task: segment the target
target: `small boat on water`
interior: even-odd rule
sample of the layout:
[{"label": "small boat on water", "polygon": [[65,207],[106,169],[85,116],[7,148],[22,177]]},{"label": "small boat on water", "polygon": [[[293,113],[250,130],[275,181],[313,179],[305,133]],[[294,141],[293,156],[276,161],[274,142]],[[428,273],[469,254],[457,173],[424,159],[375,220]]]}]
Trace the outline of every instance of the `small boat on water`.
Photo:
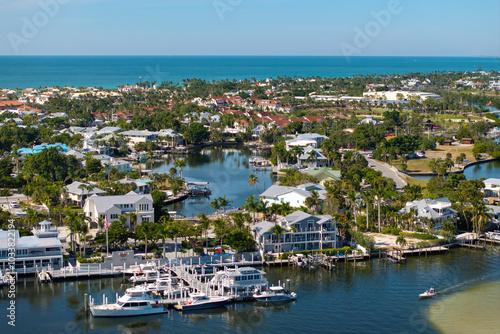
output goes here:
[{"label": "small boat on water", "polygon": [[90,308],[91,314],[95,317],[122,317],[137,316],[167,313],[168,311],[166,305],[162,304],[162,299],[159,294],[142,289],[137,288],[132,291],[128,291],[113,304],[109,304],[95,305],[91,304]]},{"label": "small boat on water", "polygon": [[40,283],[50,283],[52,280],[52,278],[49,272],[44,268],[42,268],[40,272],[37,275],[37,277]]},{"label": "small boat on water", "polygon": [[267,290],[254,294],[253,297],[256,301],[261,302],[269,303],[270,302],[279,302],[290,301],[295,300],[297,296],[295,292],[289,292],[280,286],[272,286]]},{"label": "small boat on water", "polygon": [[167,278],[162,276],[159,272],[148,272],[139,275],[135,275],[129,278],[129,282],[137,284],[148,283],[152,283],[160,279]]},{"label": "small boat on water", "polygon": [[1,271],[0,272],[0,285],[6,285],[11,284],[11,281],[15,281],[15,279],[13,275],[11,275],[10,271],[9,273],[9,269],[5,269],[5,273],[3,275]]},{"label": "small boat on water", "polygon": [[430,289],[425,291],[424,293],[418,295],[420,299],[425,299],[434,297],[436,294],[435,290],[432,286]]},{"label": "small boat on water", "polygon": [[196,310],[214,308],[222,307],[230,301],[231,297],[217,296],[209,297],[202,293],[191,293],[190,298],[185,301],[181,302],[174,306],[177,310],[182,311]]}]

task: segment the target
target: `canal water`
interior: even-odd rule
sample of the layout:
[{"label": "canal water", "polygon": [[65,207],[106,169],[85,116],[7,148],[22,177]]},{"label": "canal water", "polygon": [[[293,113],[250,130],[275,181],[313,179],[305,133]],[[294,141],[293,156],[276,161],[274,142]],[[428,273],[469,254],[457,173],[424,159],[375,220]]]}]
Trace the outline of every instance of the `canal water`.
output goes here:
[{"label": "canal water", "polygon": [[[257,152],[245,147],[236,147],[224,148],[218,147],[191,151],[188,156],[184,157],[170,155],[161,161],[154,164],[153,171],[157,173],[168,173],[177,159],[185,159],[186,163],[186,167],[182,168],[183,178],[188,182],[209,182],[209,186],[212,190],[211,196],[207,197],[190,198],[184,201],[169,206],[168,209],[188,217],[195,216],[199,213],[213,213],[213,209],[209,205],[213,199],[226,195],[226,198],[232,200],[231,207],[239,207],[245,204],[245,200],[251,195],[259,196],[259,192],[262,192],[276,181],[276,176],[271,175],[270,170],[266,171],[256,171],[249,163],[249,159]],[[251,173],[255,175],[259,178],[257,188],[248,186],[248,177]]]},{"label": "canal water", "polygon": [[[464,173],[467,179],[495,178],[500,178],[500,161],[496,160],[497,161],[492,161],[484,163],[473,165],[465,168]],[[432,178],[432,176],[411,176],[416,179],[421,179],[428,180]]]},{"label": "canal water", "polygon": [[[104,292],[110,302],[114,301],[116,292],[121,294],[128,285],[124,284],[121,278],[87,280],[36,285],[33,280],[19,283],[16,295],[16,329],[7,326],[6,309],[9,302],[6,289],[0,290],[0,333],[62,333],[69,334],[92,333],[301,333],[475,333],[496,333],[500,325],[499,315],[500,299],[500,248],[488,245],[486,251],[457,248],[446,254],[409,258],[405,264],[395,264],[376,259],[364,262],[338,264],[337,272],[320,269],[316,272],[309,272],[305,269],[290,267],[264,268],[268,280],[275,284],[288,278],[291,282],[291,289],[297,292],[298,298],[295,302],[272,306],[262,306],[255,303],[241,303],[217,310],[186,313],[171,311],[167,314],[142,317],[98,319],[85,315],[82,309],[84,292],[90,294],[100,303]],[[439,294],[432,300],[419,300],[418,295],[433,286]]]}]

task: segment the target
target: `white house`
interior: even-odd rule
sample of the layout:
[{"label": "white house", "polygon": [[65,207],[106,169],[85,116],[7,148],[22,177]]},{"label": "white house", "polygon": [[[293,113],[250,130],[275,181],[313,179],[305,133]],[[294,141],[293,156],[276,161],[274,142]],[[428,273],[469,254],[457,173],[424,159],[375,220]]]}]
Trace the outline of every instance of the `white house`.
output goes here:
[{"label": "white house", "polygon": [[320,201],[325,200],[326,189],[322,186],[311,183],[307,183],[294,187],[290,187],[273,185],[262,193],[260,197],[263,201],[267,201],[271,205],[275,203],[277,204],[288,203],[293,207],[298,207],[305,206],[305,202],[306,198],[310,197],[312,189],[318,192]]},{"label": "white house", "polygon": [[432,227],[436,229],[441,229],[441,222],[448,220],[456,224],[457,213],[458,212],[451,208],[451,203],[446,197],[442,197],[434,200],[428,198],[411,202],[407,202],[405,208],[402,209],[397,213],[402,214],[409,213],[413,209],[415,212],[415,216],[416,220],[422,222],[426,220],[434,220],[436,224]]},{"label": "white house", "polygon": [[367,92],[363,93],[363,97],[372,99],[377,100],[395,100],[393,101],[402,100],[406,100],[410,99],[421,100],[423,101],[427,99],[433,99],[440,100],[442,96],[432,93],[416,91],[380,91],[378,92]]},{"label": "white house", "polygon": [[496,178],[489,178],[483,181],[483,182],[485,186],[483,189],[483,193],[484,192],[486,197],[489,197],[491,202],[495,201],[496,200],[497,202],[500,196],[500,179]]},{"label": "white house", "polygon": [[260,252],[264,254],[271,252],[279,252],[278,240],[275,234],[270,229],[277,224],[285,229],[285,234],[281,236],[280,241],[281,252],[287,252],[309,250],[315,250],[337,248],[337,232],[336,223],[330,215],[313,215],[300,211],[296,211],[280,219],[275,223],[264,221],[252,227],[251,230]]},{"label": "white house", "polygon": [[6,231],[0,230],[0,268],[3,272],[9,265],[9,241],[12,237],[16,240],[15,245],[15,267],[17,271],[24,272],[26,267],[26,272],[34,272],[36,267],[46,266],[50,266],[57,269],[63,266],[63,260],[62,245],[58,237],[59,232],[57,228],[51,226],[52,222],[47,221],[40,222],[40,228],[33,230],[33,236],[25,236],[21,237],[18,230],[14,230],[14,237],[10,231]]},{"label": "white house", "polygon": [[[154,221],[154,215],[153,200],[150,194],[145,195],[137,194],[132,191],[125,195],[107,196],[101,196],[93,195],[87,198],[83,209],[87,217],[97,223],[99,218],[104,219],[106,215],[110,225],[113,221],[118,220],[121,215],[127,215],[134,212],[137,212],[137,224],[144,222],[150,222]],[[131,228],[131,220],[129,216],[127,216],[125,226]]]},{"label": "white house", "polygon": [[291,149],[294,146],[300,146],[302,147],[311,146],[314,148],[318,148],[325,139],[328,139],[328,137],[323,135],[320,135],[316,133],[308,133],[304,134],[300,134],[296,136],[296,137],[286,141],[286,145],[287,149]]},{"label": "white house", "polygon": [[124,137],[130,139],[130,145],[132,146],[137,143],[144,143],[153,141],[157,139],[158,137],[158,133],[156,132],[151,132],[146,130],[144,131],[131,130],[129,131],[125,131],[120,134],[124,136]]},{"label": "white house", "polygon": [[376,125],[381,123],[382,122],[376,119],[371,116],[368,116],[362,120],[358,123],[358,125],[365,124],[369,124]]}]

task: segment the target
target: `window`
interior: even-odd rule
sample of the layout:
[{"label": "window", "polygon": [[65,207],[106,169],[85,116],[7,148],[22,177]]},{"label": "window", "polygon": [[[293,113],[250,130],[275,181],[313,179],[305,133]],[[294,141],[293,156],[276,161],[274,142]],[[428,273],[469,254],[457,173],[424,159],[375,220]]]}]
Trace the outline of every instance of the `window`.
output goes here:
[{"label": "window", "polygon": [[118,219],[118,216],[120,215],[116,214],[111,214],[110,217],[111,220]]},{"label": "window", "polygon": [[149,217],[142,217],[142,222],[149,222]]}]

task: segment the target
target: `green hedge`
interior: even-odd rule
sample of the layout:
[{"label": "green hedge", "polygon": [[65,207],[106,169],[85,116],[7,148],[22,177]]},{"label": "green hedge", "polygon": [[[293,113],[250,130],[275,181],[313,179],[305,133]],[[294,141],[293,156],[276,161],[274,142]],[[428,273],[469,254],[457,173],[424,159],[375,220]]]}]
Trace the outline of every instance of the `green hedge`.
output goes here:
[{"label": "green hedge", "polygon": [[306,255],[314,253],[316,254],[320,253],[324,253],[329,256],[338,254],[339,253],[343,255],[347,253],[352,253],[353,249],[347,246],[343,248],[330,249],[316,250],[312,250],[300,251],[291,253],[289,252],[281,254],[281,259],[288,259],[288,257],[292,255],[301,254]]},{"label": "green hedge", "polygon": [[399,228],[393,227],[383,227],[382,229],[382,233],[385,234],[389,234],[393,235],[398,236],[400,235],[401,231]]},{"label": "green hedge", "polygon": [[437,236],[429,234],[423,233],[402,233],[405,235],[412,237],[416,239],[425,240],[430,240],[432,241],[440,239]]}]

